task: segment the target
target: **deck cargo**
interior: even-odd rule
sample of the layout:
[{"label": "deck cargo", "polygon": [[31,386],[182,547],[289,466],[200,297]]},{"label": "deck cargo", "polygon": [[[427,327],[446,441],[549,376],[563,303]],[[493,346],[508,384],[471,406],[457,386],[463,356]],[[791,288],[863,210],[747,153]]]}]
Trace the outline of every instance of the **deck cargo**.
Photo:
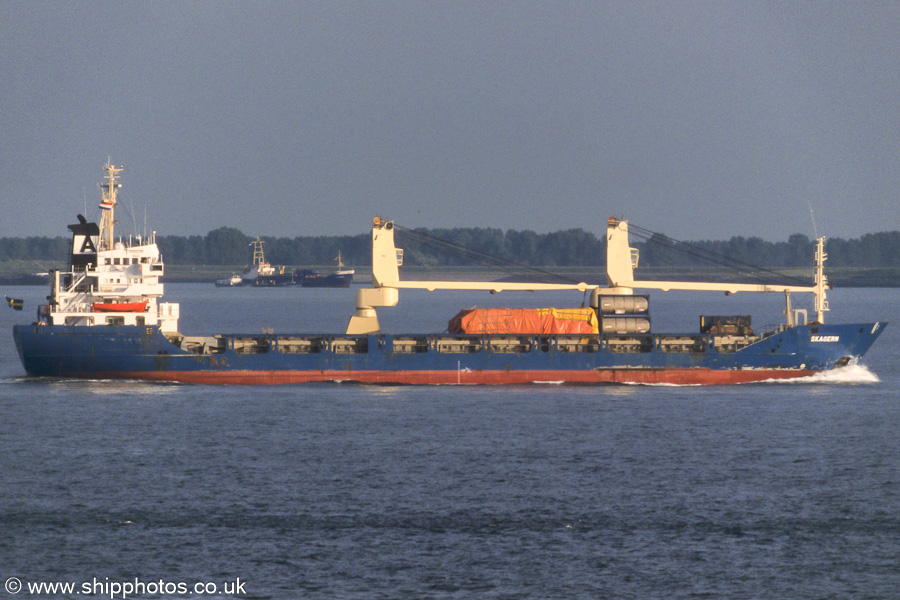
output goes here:
[{"label": "deck cargo", "polygon": [[599,312],[606,315],[641,314],[646,314],[649,310],[649,297],[645,295],[608,295],[599,297]]},{"label": "deck cargo", "polygon": [[720,335],[752,335],[753,332],[751,327],[752,317],[749,315],[716,316],[700,315],[700,329],[701,333],[710,333]]},{"label": "deck cargo", "polygon": [[559,309],[555,308],[523,309],[495,308],[497,309],[463,309],[448,322],[448,333],[455,334],[595,334],[599,332],[596,312],[590,308]]},{"label": "deck cargo", "polygon": [[621,335],[630,334],[644,334],[650,332],[650,319],[643,317],[612,317],[604,316],[602,319],[602,332],[606,334],[617,334]]}]

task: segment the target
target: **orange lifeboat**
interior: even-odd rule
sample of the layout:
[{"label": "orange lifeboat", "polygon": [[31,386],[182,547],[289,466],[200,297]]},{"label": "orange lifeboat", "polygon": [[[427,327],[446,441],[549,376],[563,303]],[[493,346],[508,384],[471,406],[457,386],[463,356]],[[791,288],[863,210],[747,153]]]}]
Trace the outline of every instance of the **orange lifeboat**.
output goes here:
[{"label": "orange lifeboat", "polygon": [[145,312],[148,304],[148,300],[140,302],[105,303],[93,303],[93,312]]}]

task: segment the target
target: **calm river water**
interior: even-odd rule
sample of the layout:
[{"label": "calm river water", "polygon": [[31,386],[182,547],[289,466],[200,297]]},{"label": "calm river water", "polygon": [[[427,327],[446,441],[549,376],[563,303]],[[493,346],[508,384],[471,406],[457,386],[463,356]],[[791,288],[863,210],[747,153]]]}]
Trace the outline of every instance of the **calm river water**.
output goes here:
[{"label": "calm river water", "polygon": [[[222,387],[99,381],[25,379],[11,337],[12,324],[31,321],[45,288],[5,289],[27,301],[25,313],[2,309],[0,346],[0,580],[19,597],[123,597],[159,598],[216,597],[335,599],[842,598],[896,598],[900,587],[900,304],[896,290],[836,290],[831,296],[831,322],[885,319],[893,322],[860,366],[799,382],[717,387],[620,386],[396,387],[326,384],[268,387]],[[228,289],[184,283],[167,286],[167,300],[181,302],[183,333],[330,332],[343,330],[352,311],[354,290]],[[403,292],[399,307],[381,310],[384,331],[439,332],[459,309],[479,305],[578,306],[582,296]],[[653,330],[696,331],[698,314],[753,314],[755,328],[780,320],[781,299],[668,293],[651,297]],[[39,583],[71,583],[73,592],[35,593]]]}]

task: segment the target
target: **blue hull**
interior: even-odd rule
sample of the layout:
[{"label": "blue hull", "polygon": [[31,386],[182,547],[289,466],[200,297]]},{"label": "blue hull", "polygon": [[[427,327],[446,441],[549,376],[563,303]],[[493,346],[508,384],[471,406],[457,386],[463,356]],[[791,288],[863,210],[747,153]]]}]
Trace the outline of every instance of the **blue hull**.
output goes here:
[{"label": "blue hull", "polygon": [[353,274],[333,274],[335,273],[324,276],[318,275],[302,277],[301,285],[304,287],[349,288],[353,278]]},{"label": "blue hull", "polygon": [[337,274],[321,275],[316,272],[308,270],[300,270],[292,273],[272,275],[258,276],[251,284],[256,287],[281,287],[290,286],[336,288],[349,288],[352,282],[353,274]]},{"label": "blue hull", "polygon": [[[27,374],[34,376],[135,379],[184,382],[252,384],[342,380],[396,384],[467,383],[521,383],[539,381],[578,383],[603,383],[607,382],[699,384],[735,383],[802,376],[857,362],[884,330],[886,322],[845,325],[803,325],[784,330],[734,351],[717,347],[713,335],[573,336],[370,335],[366,336],[312,335],[238,335],[216,336],[217,348],[184,349],[172,343],[155,327],[112,326],[92,327],[40,325],[14,327],[15,342]],[[673,351],[667,340],[690,339],[692,344]]]}]

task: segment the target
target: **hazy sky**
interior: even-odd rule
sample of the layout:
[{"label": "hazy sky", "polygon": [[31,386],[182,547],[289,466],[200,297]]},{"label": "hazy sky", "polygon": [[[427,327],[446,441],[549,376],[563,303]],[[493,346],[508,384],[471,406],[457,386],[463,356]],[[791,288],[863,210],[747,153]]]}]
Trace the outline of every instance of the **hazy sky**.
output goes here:
[{"label": "hazy sky", "polygon": [[132,231],[132,220],[162,234],[202,234],[225,224],[251,235],[295,236],[365,233],[376,213],[410,227],[485,226],[543,232],[578,227],[601,233],[610,215],[683,240],[726,239],[736,234],[780,240],[797,231],[813,237],[810,202],[820,234],[846,238],[900,227],[900,2],[290,2],[5,2],[0,3],[0,236],[61,235],[87,201],[89,218],[97,215],[98,188],[107,158],[125,167],[119,221]]}]

